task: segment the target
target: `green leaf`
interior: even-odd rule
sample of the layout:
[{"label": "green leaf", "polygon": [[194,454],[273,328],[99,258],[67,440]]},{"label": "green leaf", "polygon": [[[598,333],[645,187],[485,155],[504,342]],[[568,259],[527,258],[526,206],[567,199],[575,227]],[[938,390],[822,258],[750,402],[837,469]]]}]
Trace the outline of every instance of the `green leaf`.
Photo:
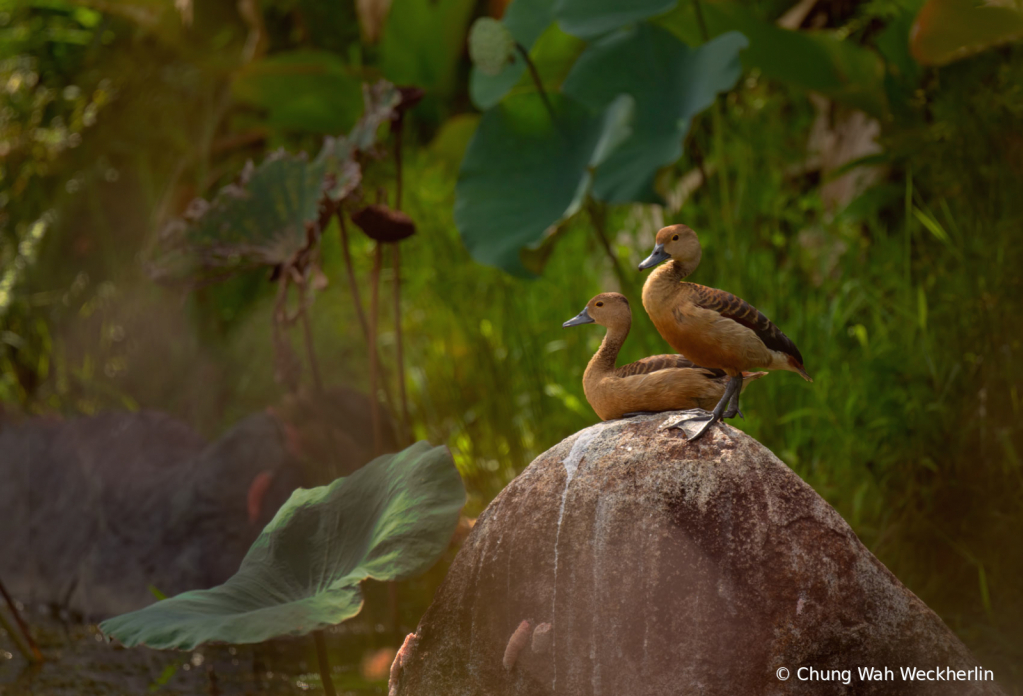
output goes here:
[{"label": "green leaf", "polygon": [[361,81],[354,75],[340,58],[331,53],[305,50],[281,53],[253,62],[242,68],[232,85],[234,97],[244,103],[267,110],[270,126],[283,129],[326,134],[343,133],[352,127],[359,115],[361,91]]},{"label": "green leaf", "polygon": [[691,49],[665,29],[644,23],[607,37],[591,45],[580,57],[563,85],[566,94],[594,108],[603,107],[621,93],[631,94],[636,104],[636,119],[631,137],[598,169],[592,195],[609,202],[661,202],[653,187],[654,177],[660,168],[677,160],[682,153],[682,143],[693,116],[712,104],[716,94],[733,88],[741,72],[739,52],[749,44],[741,34],[731,31],[696,49]]},{"label": "green leaf", "polygon": [[470,57],[474,66],[484,74],[490,76],[496,76],[500,74],[509,62],[513,59],[515,48],[515,41],[511,34],[503,23],[491,17],[481,17],[475,21],[470,31],[468,39],[468,45]]},{"label": "green leaf", "polygon": [[385,78],[394,84],[419,86],[427,92],[427,101],[435,113],[440,107],[440,102],[452,95],[457,88],[458,68],[463,52],[467,26],[475,4],[472,0],[393,0],[380,44],[380,67]]},{"label": "green leaf", "polygon": [[[884,84],[884,64],[881,58],[871,50],[826,31],[791,31],[759,18],[749,6],[733,2],[723,1],[702,4],[709,33],[713,37],[728,31],[739,31],[748,38],[750,46],[742,53],[742,63],[747,68],[758,68],[765,77],[819,93],[836,101],[861,109],[881,119],[889,113]],[[697,22],[690,3],[682,3],[677,9],[656,22],[686,41],[692,42],[697,35]]]},{"label": "green leaf", "polygon": [[630,0],[626,2],[619,0],[557,0],[554,9],[554,15],[563,31],[581,38],[590,39],[603,35],[627,25],[667,12],[677,4],[679,0]]},{"label": "green leaf", "polygon": [[923,65],[943,65],[992,47],[1023,38],[1023,6],[1011,0],[991,0],[987,3],[974,0],[929,0],[918,13],[910,33],[910,46],[914,58]]},{"label": "green leaf", "polygon": [[[518,44],[529,51],[538,38],[554,20],[553,10],[554,0],[514,0],[508,7],[501,21]],[[470,95],[473,102],[479,109],[484,110],[493,106],[503,99],[522,76],[526,69],[526,63],[520,55],[516,54],[511,62],[496,76],[488,75],[474,67],[470,77]]]},{"label": "green leaf", "polygon": [[589,188],[592,172],[630,132],[628,125],[632,114],[632,99],[624,94],[602,111],[594,111],[566,96],[550,95],[557,119],[555,123],[538,94],[525,94],[510,97],[483,115],[462,164],[456,189],[455,221],[467,247],[478,262],[499,267],[516,275],[530,275],[521,262],[520,250],[541,240],[548,228],[574,213],[581,204]]},{"label": "green leaf", "polygon": [[249,163],[236,182],[222,188],[210,202],[200,199],[193,200],[184,218],[173,221],[164,228],[151,272],[156,279],[173,279],[211,270],[239,270],[260,266],[274,266],[291,262],[308,243],[307,226],[316,223],[327,173],[335,174],[333,194],[345,192],[358,182],[360,172],[352,159],[347,141],[328,138],[316,161],[309,162],[304,154],[291,155],[282,150],[272,153],[257,169]]},{"label": "green leaf", "polygon": [[361,582],[368,578],[384,581],[399,580],[420,574],[435,563],[449,543],[466,497],[462,483],[448,449],[419,442],[400,453],[379,457],[351,475],[319,488],[296,490],[249,549],[238,572],[222,585],[206,590],[189,591],[143,609],[102,622],[100,631],[129,647],[142,644],[161,649],[191,649],[204,642],[253,643],[284,635],[301,635],[339,623],[358,614],[362,605]]}]

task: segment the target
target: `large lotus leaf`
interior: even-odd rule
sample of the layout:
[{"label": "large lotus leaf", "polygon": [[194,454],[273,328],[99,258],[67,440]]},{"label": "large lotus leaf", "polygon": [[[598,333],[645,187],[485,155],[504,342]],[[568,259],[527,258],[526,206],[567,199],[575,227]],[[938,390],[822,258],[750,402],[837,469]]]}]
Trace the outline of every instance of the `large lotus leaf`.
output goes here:
[{"label": "large lotus leaf", "polygon": [[[713,38],[727,31],[739,31],[748,38],[750,46],[742,53],[742,63],[747,68],[757,68],[765,77],[817,92],[834,100],[863,110],[879,118],[887,116],[888,107],[884,86],[884,63],[876,53],[854,42],[827,31],[792,31],[760,18],[749,4],[725,1],[702,3],[709,35]],[[681,3],[675,10],[656,21],[690,44],[701,42],[699,26],[693,10],[693,3]]]},{"label": "large lotus leaf", "polygon": [[[554,21],[553,8],[555,0],[513,0],[508,7],[502,20],[514,39],[528,51],[548,26]],[[481,110],[488,109],[498,103],[507,94],[523,75],[526,70],[526,64],[520,55],[516,54],[513,61],[498,75],[488,75],[474,67],[470,77],[470,95],[474,104]]]},{"label": "large lotus leaf", "polygon": [[913,56],[923,65],[942,65],[998,45],[1023,38],[1023,6],[1015,0],[990,0],[984,3],[973,0],[928,0],[918,13],[910,34],[910,44]]},{"label": "large lotus leaf", "polygon": [[621,93],[631,94],[636,104],[636,116],[632,134],[598,169],[593,186],[593,196],[609,202],[661,202],[653,187],[654,177],[660,168],[677,160],[682,155],[682,143],[693,116],[711,105],[717,93],[731,89],[741,73],[739,54],[749,43],[737,32],[726,33],[693,50],[665,29],[643,23],[604,38],[591,45],[580,57],[563,85],[565,93],[594,108],[604,106]]},{"label": "large lotus leaf", "polygon": [[269,124],[278,128],[325,134],[345,133],[355,122],[359,115],[360,107],[361,81],[339,57],[328,52],[304,50],[277,54],[255,61],[243,67],[232,84],[233,94],[237,100],[268,110]]},{"label": "large lotus leaf", "polygon": [[190,649],[204,642],[253,643],[284,635],[301,635],[339,623],[359,613],[362,603],[360,583],[368,578],[384,581],[399,580],[422,573],[436,562],[450,541],[465,499],[464,487],[447,448],[420,442],[397,454],[381,456],[351,475],[319,488],[296,490],[249,549],[237,573],[224,584],[210,589],[186,592],[137,611],[110,619],[99,625],[102,632],[128,646],[143,644],[156,648]]},{"label": "large lotus leaf", "polygon": [[589,39],[605,34],[632,23],[667,12],[675,6],[679,0],[630,0],[626,2],[619,0],[557,0],[554,10],[555,17],[562,29],[567,33],[583,38]]},{"label": "large lotus leaf", "polygon": [[537,93],[509,97],[483,115],[462,164],[456,189],[455,222],[469,251],[478,262],[498,267],[517,275],[531,275],[522,264],[520,250],[541,240],[548,228],[576,211],[588,192],[593,170],[628,136],[632,110],[632,99],[624,94],[602,111],[595,111],[563,95],[550,95],[557,119],[553,118]]}]

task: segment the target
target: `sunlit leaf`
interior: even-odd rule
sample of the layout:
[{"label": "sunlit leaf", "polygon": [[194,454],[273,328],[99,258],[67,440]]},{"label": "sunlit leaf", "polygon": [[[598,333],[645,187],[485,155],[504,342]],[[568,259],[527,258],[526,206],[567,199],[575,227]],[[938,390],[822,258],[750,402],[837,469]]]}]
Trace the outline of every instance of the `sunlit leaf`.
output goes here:
[{"label": "sunlit leaf", "polygon": [[580,57],[562,87],[565,93],[594,108],[603,107],[621,93],[631,94],[636,104],[636,116],[632,134],[597,171],[593,187],[594,196],[610,202],[660,202],[652,186],[657,170],[677,160],[682,152],[682,142],[693,116],[713,103],[716,94],[733,87],[741,72],[739,53],[748,43],[740,33],[729,32],[696,49],[691,49],[665,29],[643,23],[607,37],[591,45]]},{"label": "sunlit leaf", "polygon": [[973,0],[928,0],[918,13],[910,33],[910,45],[913,57],[923,65],[942,65],[998,45],[1023,38],[1023,6],[1013,0],[990,0],[984,3]]},{"label": "sunlit leaf", "polygon": [[484,114],[463,161],[456,190],[455,221],[467,247],[477,261],[520,275],[528,275],[520,257],[520,249],[541,240],[549,227],[575,212],[582,202],[589,188],[592,170],[601,163],[628,134],[632,111],[632,99],[623,95],[602,111],[594,111],[563,95],[550,95],[557,118],[553,120],[541,98],[534,93],[510,97]]},{"label": "sunlit leaf", "polygon": [[[517,43],[529,51],[537,39],[554,20],[553,10],[554,0],[513,0],[501,20]],[[515,54],[511,62],[497,75],[488,75],[474,67],[470,77],[470,95],[474,104],[481,109],[487,109],[499,102],[521,78],[526,69],[526,64],[520,55]]]},{"label": "sunlit leaf", "polygon": [[232,85],[233,94],[239,101],[267,110],[270,125],[278,128],[325,134],[340,134],[351,128],[358,118],[361,108],[361,81],[338,56],[325,52],[304,50],[277,54],[251,63],[242,68]]},{"label": "sunlit leaf", "polygon": [[583,38],[594,38],[644,19],[667,12],[677,4],[679,0],[630,0],[626,3],[619,0],[557,0],[554,10],[555,17],[564,32]]},{"label": "sunlit leaf", "polygon": [[224,584],[210,589],[186,592],[131,613],[110,619],[99,625],[102,632],[127,646],[146,645],[156,648],[190,649],[205,642],[254,643],[285,635],[301,635],[339,623],[358,614],[363,603],[360,583],[368,578],[384,581],[399,580],[420,574],[435,563],[449,543],[465,500],[464,488],[448,449],[419,442],[398,454],[379,457],[351,475],[319,488],[296,490],[249,549],[237,573]]}]

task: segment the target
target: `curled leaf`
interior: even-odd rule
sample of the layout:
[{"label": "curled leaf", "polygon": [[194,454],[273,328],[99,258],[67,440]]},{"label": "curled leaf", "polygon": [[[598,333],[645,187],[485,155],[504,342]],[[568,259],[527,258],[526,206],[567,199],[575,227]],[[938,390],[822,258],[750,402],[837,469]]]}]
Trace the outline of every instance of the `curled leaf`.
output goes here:
[{"label": "curled leaf", "polygon": [[407,214],[379,204],[374,204],[365,207],[351,214],[352,221],[369,237],[379,242],[390,243],[401,241],[415,234],[415,224]]}]

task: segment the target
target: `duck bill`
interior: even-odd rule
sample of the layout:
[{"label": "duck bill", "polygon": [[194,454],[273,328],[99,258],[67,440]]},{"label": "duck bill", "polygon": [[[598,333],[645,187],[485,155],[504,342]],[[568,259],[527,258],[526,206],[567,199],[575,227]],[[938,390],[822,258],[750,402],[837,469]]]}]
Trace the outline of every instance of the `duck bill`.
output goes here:
[{"label": "duck bill", "polygon": [[595,321],[588,313],[587,309],[584,308],[577,316],[563,323],[563,327],[568,327],[592,323]]},{"label": "duck bill", "polygon": [[651,254],[643,261],[638,266],[639,270],[645,270],[656,266],[671,257],[666,251],[665,253],[663,244],[656,244]]}]

